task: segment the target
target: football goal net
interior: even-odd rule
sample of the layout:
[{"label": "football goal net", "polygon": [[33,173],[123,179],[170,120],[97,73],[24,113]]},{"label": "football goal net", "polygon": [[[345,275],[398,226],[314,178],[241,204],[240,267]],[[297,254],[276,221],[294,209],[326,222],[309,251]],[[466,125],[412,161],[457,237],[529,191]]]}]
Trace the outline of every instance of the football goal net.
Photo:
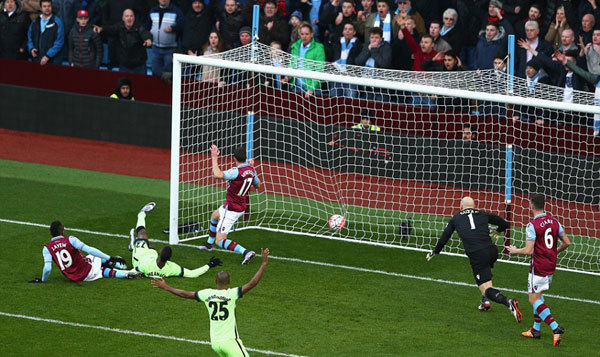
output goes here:
[{"label": "football goal net", "polygon": [[[592,94],[529,82],[492,70],[460,72],[416,72],[387,70],[305,60],[257,43],[218,54],[196,57],[181,55],[174,56],[170,210],[170,240],[172,244],[207,236],[211,212],[225,202],[226,182],[213,178],[209,147],[215,143],[221,151],[221,169],[234,167],[233,150],[243,145],[254,163],[263,186],[250,194],[250,210],[235,226],[235,230],[259,229],[392,247],[428,251],[434,247],[449,218],[459,210],[460,198],[469,195],[475,199],[477,208],[504,216],[511,224],[510,230],[496,240],[497,246],[524,245],[526,224],[531,220],[527,197],[535,192],[547,195],[546,210],[560,220],[574,245],[559,255],[558,266],[563,269],[600,275],[600,138],[593,136],[589,125],[600,112]],[[447,254],[464,255],[461,244],[456,234],[443,250]],[[345,217],[345,228],[333,231],[327,223],[332,214]],[[528,258],[502,256],[503,260],[522,263]]]}]

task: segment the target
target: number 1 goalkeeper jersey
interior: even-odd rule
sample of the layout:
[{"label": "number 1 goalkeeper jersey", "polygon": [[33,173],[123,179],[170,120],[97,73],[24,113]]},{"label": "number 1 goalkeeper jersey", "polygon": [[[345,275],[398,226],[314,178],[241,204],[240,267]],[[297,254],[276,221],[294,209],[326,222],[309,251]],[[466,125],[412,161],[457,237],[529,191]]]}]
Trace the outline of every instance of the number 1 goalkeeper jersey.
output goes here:
[{"label": "number 1 goalkeeper jersey", "polygon": [[223,290],[213,289],[204,289],[195,293],[196,299],[205,303],[210,319],[210,334],[211,342],[216,342],[239,338],[236,322],[235,309],[237,300],[242,297],[242,287]]}]

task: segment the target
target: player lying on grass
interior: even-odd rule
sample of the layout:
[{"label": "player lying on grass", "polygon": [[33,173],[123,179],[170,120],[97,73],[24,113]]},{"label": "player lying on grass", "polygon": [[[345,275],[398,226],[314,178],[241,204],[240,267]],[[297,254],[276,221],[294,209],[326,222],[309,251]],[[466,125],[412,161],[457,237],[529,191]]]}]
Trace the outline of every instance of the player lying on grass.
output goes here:
[{"label": "player lying on grass", "polygon": [[216,280],[217,289],[206,289],[195,292],[176,289],[167,285],[164,279],[156,279],[151,282],[154,286],[168,291],[175,295],[186,298],[204,302],[209,314],[210,322],[210,336],[212,349],[220,356],[240,356],[247,357],[248,353],[242,342],[238,337],[236,318],[236,304],[237,300],[245,295],[259,283],[268,263],[269,249],[261,249],[262,263],[258,270],[250,281],[241,287],[229,288],[230,282],[230,275],[224,271],[217,273]]},{"label": "player lying on grass", "polygon": [[519,310],[517,301],[506,297],[492,285],[492,269],[498,257],[498,248],[492,241],[488,224],[497,225],[497,232],[503,232],[509,227],[509,223],[501,217],[475,209],[475,201],[469,196],[462,198],[460,205],[460,211],[451,218],[433,251],[427,254],[428,261],[441,251],[456,229],[463,244],[465,252],[469,258],[475,280],[483,297],[478,310],[487,311],[491,307],[489,301],[490,300],[507,306],[517,322],[521,321],[522,316]]},{"label": "player lying on grass", "polygon": [[[113,257],[109,256],[96,248],[86,245],[76,237],[72,236],[65,236],[63,224],[59,221],[53,221],[50,227],[50,231],[52,238],[44,247],[42,251],[44,262],[42,277],[34,279],[29,283],[42,283],[47,281],[52,269],[52,260],[55,262],[63,274],[69,279],[76,282],[96,280],[103,277],[107,278],[111,277],[120,278],[138,278],[141,274],[135,271],[121,270],[119,269],[127,269],[125,262],[122,258],[117,256]],[[81,250],[89,254],[85,257],[81,254]]]},{"label": "player lying on grass", "polygon": [[[128,249],[132,251],[132,262],[133,268],[148,277],[172,277],[176,276],[181,277],[195,278],[202,275],[211,268],[222,265],[221,260],[213,256],[206,265],[192,270],[186,269],[171,261],[172,249],[168,246],[163,247],[159,253],[153,248],[148,240],[145,219],[147,213],[153,210],[156,205],[153,201],[143,207],[138,214],[136,228],[130,230],[130,241]],[[137,238],[134,234],[137,233]]]},{"label": "player lying on grass", "polygon": [[[548,290],[551,283],[556,266],[558,253],[564,250],[571,244],[561,224],[556,219],[545,213],[545,196],[536,193],[530,197],[530,209],[534,218],[526,227],[526,245],[522,248],[518,248],[512,245],[507,248],[510,254],[531,255],[531,261],[529,271],[528,284],[529,302],[533,305],[534,322],[533,327],[521,334],[525,337],[539,339],[541,335],[540,331],[542,319],[553,331],[553,346],[559,346],[561,337],[565,330],[554,319],[544,300],[543,291]],[[557,245],[560,240],[560,246]]]},{"label": "player lying on grass", "polygon": [[248,196],[251,187],[253,186],[258,190],[260,183],[256,171],[252,166],[252,160],[246,165],[246,152],[243,146],[237,148],[234,153],[237,166],[224,172],[220,169],[218,161],[220,153],[216,145],[211,145],[211,156],[213,172],[213,176],[219,179],[223,179],[227,181],[227,189],[226,200],[224,204],[212,213],[209,228],[209,236],[207,242],[197,248],[203,250],[212,251],[215,242],[221,248],[230,250],[243,255],[243,259],[242,264],[247,264],[250,260],[255,255],[254,251],[248,250],[236,242],[227,239],[228,234],[238,219],[243,216],[247,208]]}]

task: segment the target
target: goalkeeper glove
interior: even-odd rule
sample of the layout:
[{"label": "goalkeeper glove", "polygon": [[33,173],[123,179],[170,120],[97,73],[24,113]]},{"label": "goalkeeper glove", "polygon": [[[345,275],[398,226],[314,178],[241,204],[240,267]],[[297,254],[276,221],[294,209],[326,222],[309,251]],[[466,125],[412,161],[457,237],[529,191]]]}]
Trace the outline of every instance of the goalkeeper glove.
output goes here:
[{"label": "goalkeeper glove", "polygon": [[211,257],[209,262],[208,263],[209,268],[213,268],[217,266],[221,266],[222,265],[222,261],[218,258],[215,258],[214,256],[212,257]]},{"label": "goalkeeper glove", "polygon": [[429,261],[437,254],[433,251],[432,251],[428,253],[426,257],[426,260]]},{"label": "goalkeeper glove", "polygon": [[34,279],[29,281],[28,283],[43,283],[42,279],[40,278],[36,278]]},{"label": "goalkeeper glove", "polygon": [[503,233],[499,232],[495,230],[491,230],[490,233],[490,237],[493,239],[498,239],[503,238]]},{"label": "goalkeeper glove", "polygon": [[121,268],[123,269],[127,269],[126,262],[122,257],[118,256],[111,256],[107,262],[104,264],[108,267],[113,268],[119,263],[121,264]]}]

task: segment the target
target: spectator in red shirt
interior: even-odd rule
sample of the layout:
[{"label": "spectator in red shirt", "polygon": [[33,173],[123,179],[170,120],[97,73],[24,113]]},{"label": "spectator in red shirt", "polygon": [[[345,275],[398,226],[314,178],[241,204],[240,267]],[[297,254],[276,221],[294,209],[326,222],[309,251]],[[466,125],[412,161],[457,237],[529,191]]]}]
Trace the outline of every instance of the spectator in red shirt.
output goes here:
[{"label": "spectator in red shirt", "polygon": [[426,60],[433,57],[438,53],[434,49],[434,44],[433,39],[430,35],[426,35],[422,36],[420,44],[417,44],[412,34],[405,27],[405,23],[403,19],[401,22],[401,29],[398,33],[398,39],[400,40],[404,39],[411,52],[413,53],[414,59],[412,70],[417,71],[423,71],[422,67],[422,63]]}]

